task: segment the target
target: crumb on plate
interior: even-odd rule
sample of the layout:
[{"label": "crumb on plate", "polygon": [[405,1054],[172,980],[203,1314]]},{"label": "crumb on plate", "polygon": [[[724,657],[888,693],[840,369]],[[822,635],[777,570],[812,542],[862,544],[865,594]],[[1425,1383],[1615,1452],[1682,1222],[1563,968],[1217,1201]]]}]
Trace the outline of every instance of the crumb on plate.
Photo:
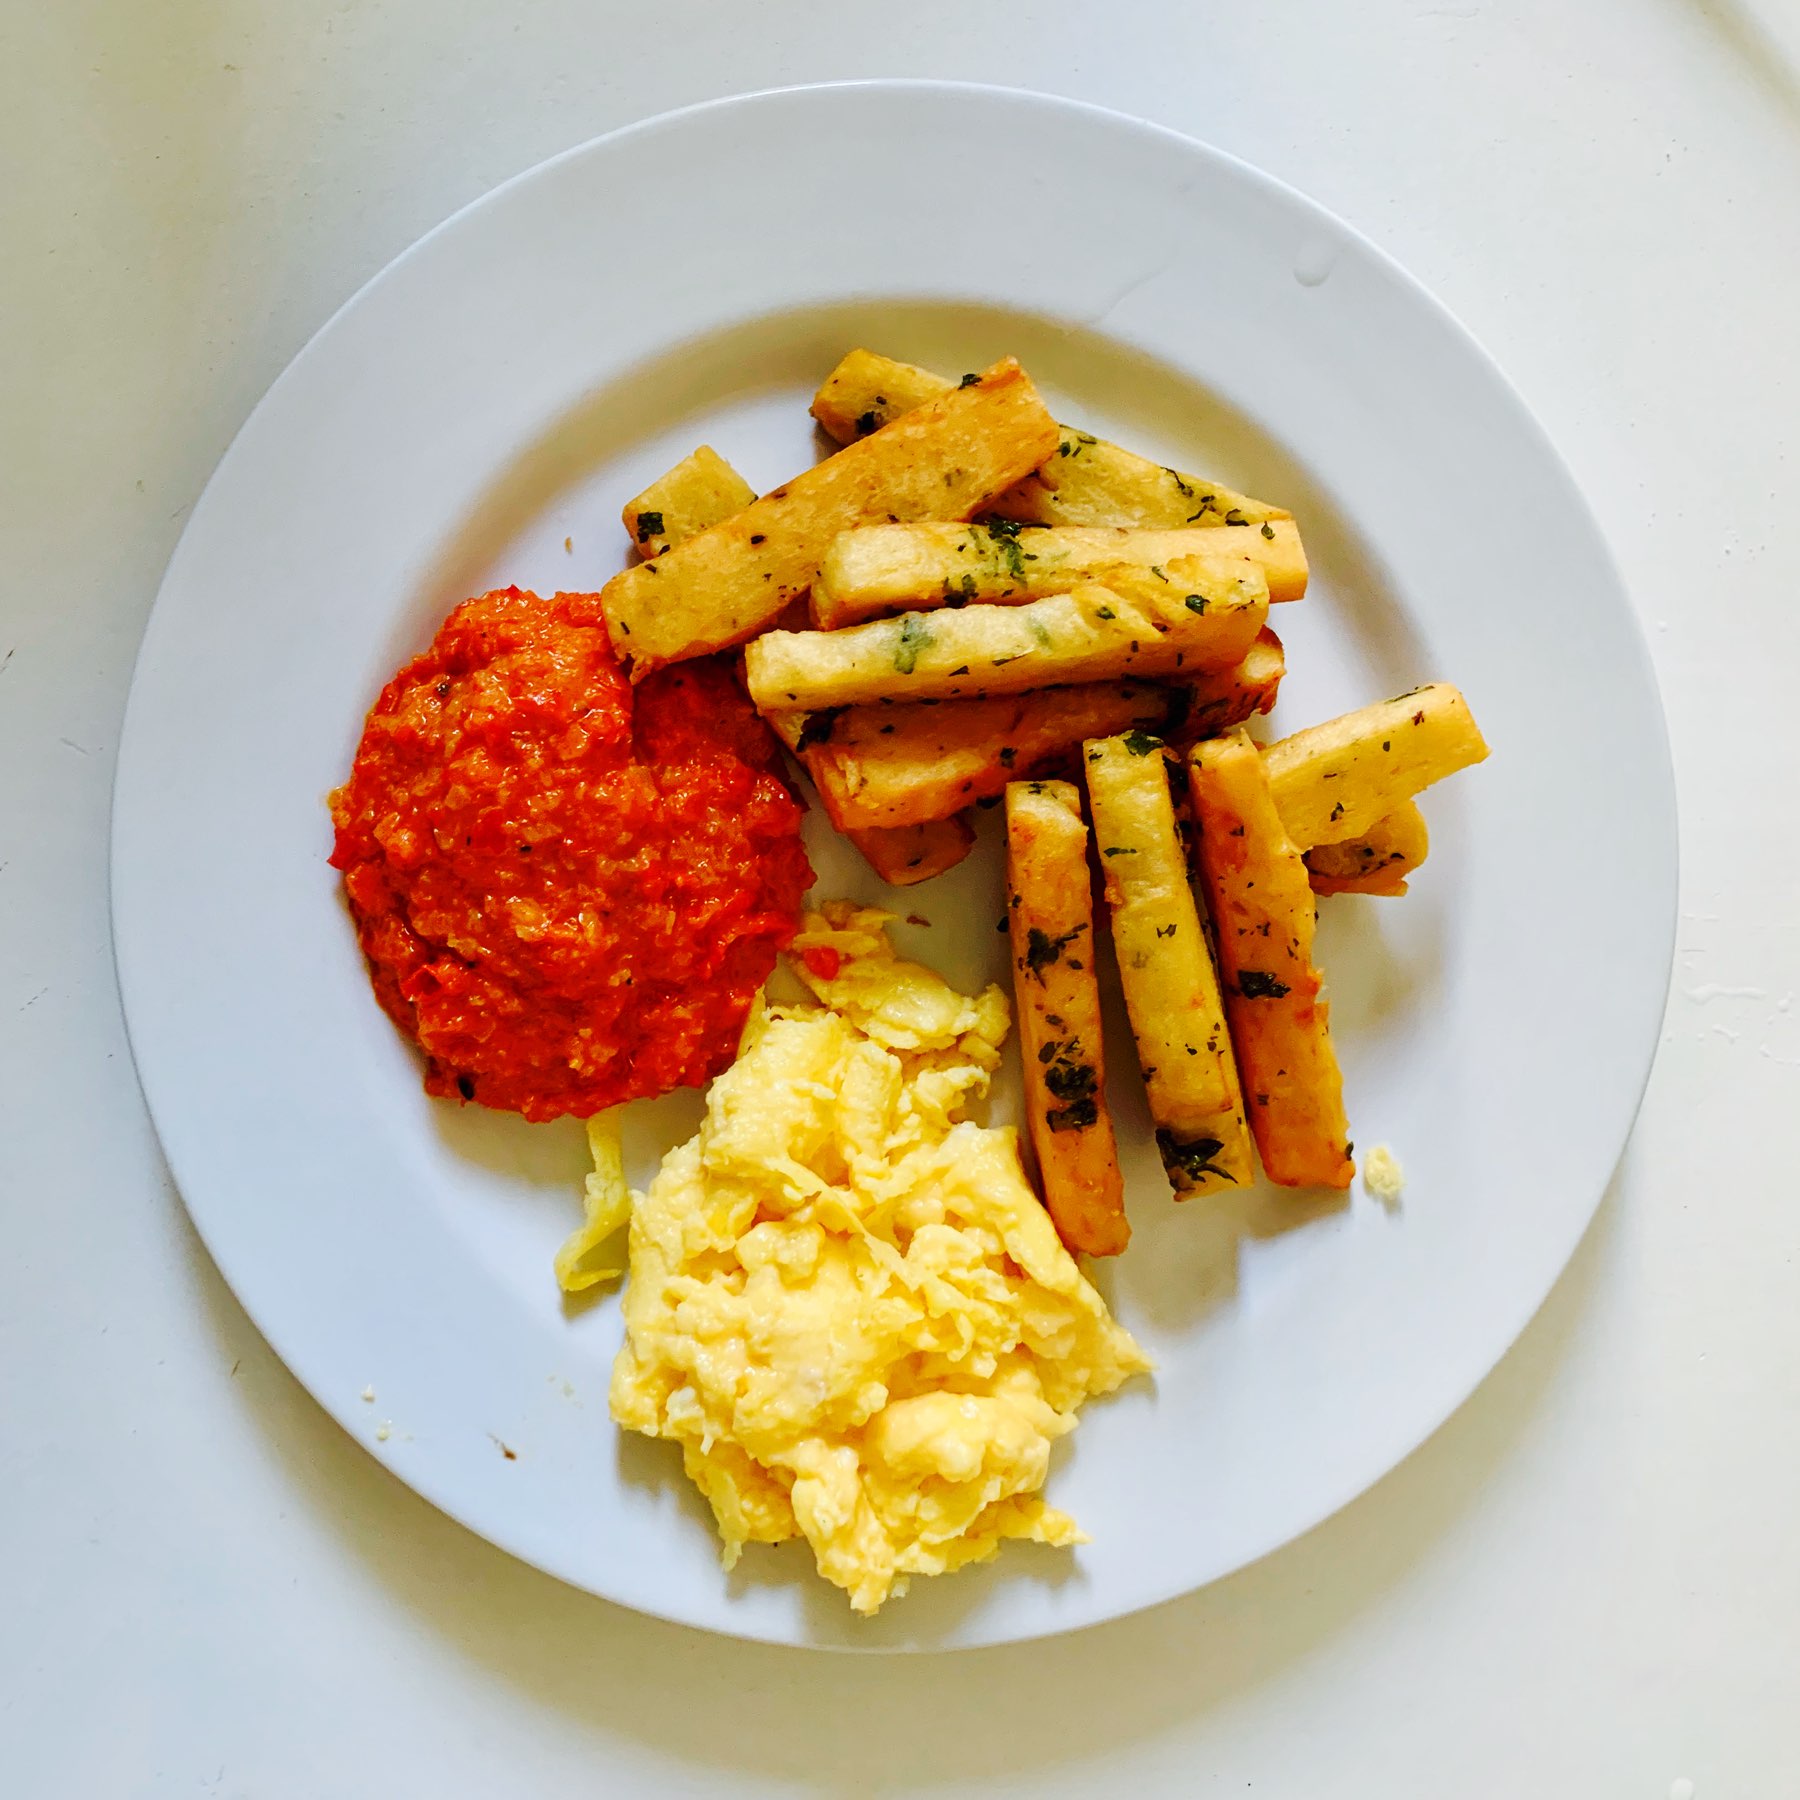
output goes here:
[{"label": "crumb on plate", "polygon": [[1378,1145],[1371,1148],[1364,1158],[1363,1179],[1366,1190],[1385,1205],[1391,1206],[1399,1202],[1405,1183],[1404,1171],[1398,1159],[1387,1145]]}]

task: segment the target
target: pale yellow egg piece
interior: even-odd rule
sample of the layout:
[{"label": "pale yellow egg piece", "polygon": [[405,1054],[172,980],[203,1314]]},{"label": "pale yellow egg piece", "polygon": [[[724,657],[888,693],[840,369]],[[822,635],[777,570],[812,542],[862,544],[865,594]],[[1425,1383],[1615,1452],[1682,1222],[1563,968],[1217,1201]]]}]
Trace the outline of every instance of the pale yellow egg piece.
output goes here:
[{"label": "pale yellow egg piece", "polygon": [[624,1173],[620,1132],[616,1113],[608,1112],[588,1119],[586,1129],[594,1169],[584,1180],[582,1225],[560,1246],[553,1263],[558,1284],[567,1293],[578,1293],[623,1274],[621,1244],[610,1243],[628,1224],[632,1204]]}]

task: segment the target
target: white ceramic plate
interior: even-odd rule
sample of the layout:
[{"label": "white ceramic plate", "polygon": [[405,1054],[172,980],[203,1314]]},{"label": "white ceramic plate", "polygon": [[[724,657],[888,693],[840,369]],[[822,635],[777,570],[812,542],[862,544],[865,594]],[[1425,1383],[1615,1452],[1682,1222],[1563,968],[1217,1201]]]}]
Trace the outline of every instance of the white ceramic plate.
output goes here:
[{"label": "white ceramic plate", "polygon": [[[115,936],[141,1080],[193,1218],[241,1302],[320,1403],[420,1493],[501,1547],[599,1595],[690,1624],[784,1642],[921,1648],[1026,1638],[1119,1614],[1213,1580],[1305,1531],[1387,1471],[1465,1399],[1544,1298],[1596,1206],[1640,1099],[1665,994],[1675,900],[1672,782],[1652,674],[1620,583],[1571,479],[1506,382],[1438,305],[1344,224],[1232,159],[1162,130],[1059,100],[964,87],[878,83],[767,94],[666,117],[582,147],[508,184],[424,239],[343,308],[268,393],[212,478],[173,559],[141,653],[121,752],[114,823]],[[1391,1213],[1358,1191],[1337,1210],[1274,1195],[1176,1210],[1147,1148],[1141,1093],[1116,1080],[1137,1238],[1100,1279],[1161,1364],[1158,1380],[1091,1408],[1050,1485],[1093,1535],[1077,1554],[1014,1547],[994,1566],[916,1587],[872,1625],[853,1621],[798,1547],[752,1551],[729,1578],[670,1447],[620,1439],[605,1411],[617,1302],[565,1316],[549,1265],[576,1216],[582,1133],[426,1101],[414,1060],[372,1001],[330,870],[326,807],[378,685],[458,600],[494,584],[593,588],[624,561],[619,504],[701,439],[766,488],[815,457],[805,401],[840,353],[860,342],[956,373],[1015,351],[1064,417],[1294,508],[1314,559],[1312,596],[1280,613],[1292,670],[1275,723],[1286,729],[1436,677],[1464,686],[1493,757],[1428,798],[1434,853],[1407,900],[1328,902],[1321,935],[1356,1139],[1397,1148],[1409,1185]],[[965,983],[1004,975],[993,832],[974,860],[906,898],[905,946]],[[635,1110],[627,1140],[638,1180],[699,1115],[691,1094]],[[853,858],[816,832],[822,891],[875,892]]]}]

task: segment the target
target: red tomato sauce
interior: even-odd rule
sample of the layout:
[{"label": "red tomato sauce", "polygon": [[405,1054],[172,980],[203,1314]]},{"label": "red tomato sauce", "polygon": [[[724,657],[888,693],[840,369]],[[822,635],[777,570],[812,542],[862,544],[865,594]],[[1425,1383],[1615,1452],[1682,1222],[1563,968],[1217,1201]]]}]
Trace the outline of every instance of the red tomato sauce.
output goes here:
[{"label": "red tomato sauce", "polygon": [[427,1056],[426,1089],[545,1120],[702,1083],[730,1063],[752,999],[797,928],[801,899],[814,877],[799,839],[802,806],[781,775],[777,746],[725,665],[715,660],[674,665],[631,689],[613,659],[596,594],[559,594],[547,600],[513,587],[457,606],[428,649],[391,679],[369,714],[348,782],[331,797],[334,853],[380,1004]]}]

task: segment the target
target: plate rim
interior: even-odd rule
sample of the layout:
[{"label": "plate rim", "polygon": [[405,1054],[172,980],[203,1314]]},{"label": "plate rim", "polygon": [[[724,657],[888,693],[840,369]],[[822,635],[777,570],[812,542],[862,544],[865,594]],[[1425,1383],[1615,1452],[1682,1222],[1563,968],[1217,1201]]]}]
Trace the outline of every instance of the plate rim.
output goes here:
[{"label": "plate rim", "polygon": [[801,1640],[618,1598],[490,1535],[467,1516],[426,1468],[396,1468],[350,1427],[347,1415],[314,1385],[282,1337],[246,1299],[189,1194],[163,1131],[145,1074],[120,923],[121,776],[141,728],[142,674],[155,639],[164,596],[189,540],[206,516],[204,501],[261,415],[302,372],[337,326],[366,296],[443,235],[566,164],[610,152],[638,137],[678,131],[697,117],[846,93],[951,98],[981,106],[995,103],[1080,117],[1102,128],[1151,138],[1178,154],[1197,155],[1329,231],[1357,250],[1453,334],[1463,355],[1478,363],[1584,518],[1611,584],[1600,602],[1622,627],[1655,738],[1654,802],[1644,837],[1660,837],[1664,875],[1656,1017],[1665,1014],[1672,985],[1680,899],[1679,794],[1668,715],[1644,623],[1605,531],[1567,461],[1526,397],[1461,318],[1367,232],[1281,178],[1202,138],[1129,112],[1063,94],[994,83],[924,77],[863,77],[822,82],[782,84],[718,96],[637,118],[546,156],[458,206],[357,285],[311,332],[245,414],[200,488],[161,575],[134,655],[111,777],[108,808],[106,885],[111,956],[133,1068],[164,1159],[189,1220],[234,1298],[285,1366],[329,1419],[380,1465],[489,1547],[608,1602],[643,1615],[745,1641],[859,1654],[932,1654],[1051,1638],[1162,1606],[1266,1560],[1314,1531],[1389,1478],[1487,1384],[1563,1279],[1624,1161],[1661,1047],[1660,1024],[1649,1029],[1627,1086],[1631,1094],[1604,1177],[1590,1197],[1568,1209],[1566,1233],[1547,1284],[1528,1298],[1484,1369],[1416,1430],[1399,1434],[1404,1446],[1377,1472],[1307,1508],[1308,1520],[1259,1554],[1197,1582],[1178,1577],[1123,1605],[1021,1632],[1006,1628],[951,1644],[918,1642],[847,1645]]}]

